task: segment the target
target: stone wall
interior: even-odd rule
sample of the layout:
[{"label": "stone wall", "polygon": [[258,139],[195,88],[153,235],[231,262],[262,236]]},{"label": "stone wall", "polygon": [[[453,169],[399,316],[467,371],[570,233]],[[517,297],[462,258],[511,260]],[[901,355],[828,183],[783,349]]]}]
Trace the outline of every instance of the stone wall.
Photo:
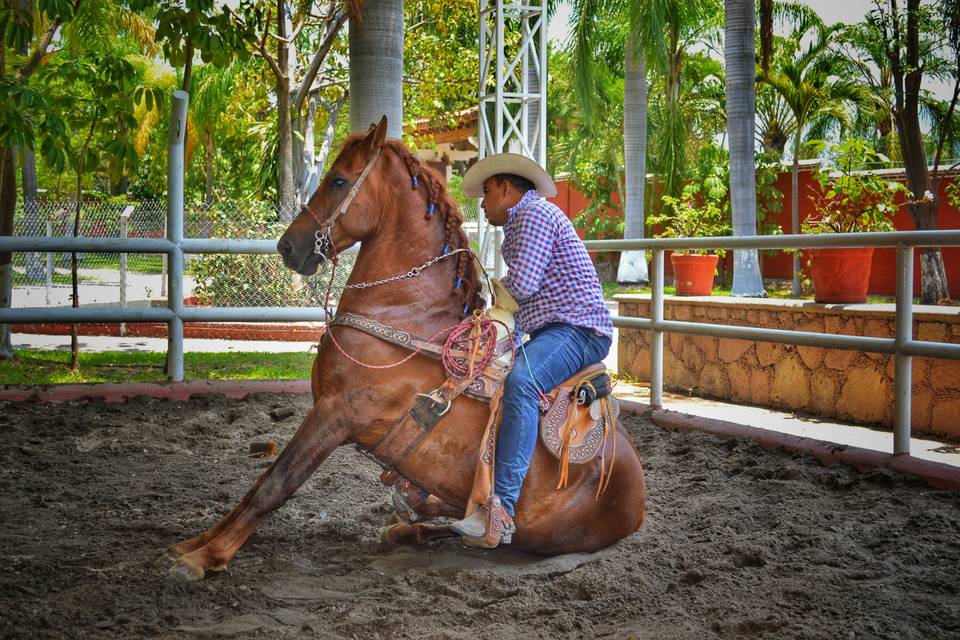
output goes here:
[{"label": "stone wall", "polygon": [[[894,357],[880,354],[678,334],[664,334],[664,384],[670,390],[867,424],[893,425]],[[664,319],[886,338],[894,337],[894,305],[826,305],[805,301],[712,297],[666,298]],[[960,437],[960,361],[914,357],[913,362],[912,431],[924,431]],[[960,307],[914,306],[914,338],[920,340],[960,343]],[[619,329],[619,370],[646,381],[650,376],[649,331]],[[620,316],[649,318],[650,295],[617,295]]]}]

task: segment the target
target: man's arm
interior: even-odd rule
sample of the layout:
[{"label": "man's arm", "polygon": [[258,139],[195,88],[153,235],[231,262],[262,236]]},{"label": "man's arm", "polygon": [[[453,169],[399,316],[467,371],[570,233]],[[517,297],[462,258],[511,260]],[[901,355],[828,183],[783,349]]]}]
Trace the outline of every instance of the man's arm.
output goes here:
[{"label": "man's arm", "polygon": [[537,293],[547,265],[552,253],[556,230],[553,218],[544,212],[529,210],[517,212],[520,217],[516,231],[516,254],[507,274],[501,281],[513,297],[518,301],[522,301]]}]

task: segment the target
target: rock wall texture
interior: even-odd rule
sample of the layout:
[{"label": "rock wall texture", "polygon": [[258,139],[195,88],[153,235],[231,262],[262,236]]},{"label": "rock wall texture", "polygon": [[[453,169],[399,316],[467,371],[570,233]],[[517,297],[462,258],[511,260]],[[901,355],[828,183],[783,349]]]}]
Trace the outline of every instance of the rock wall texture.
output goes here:
[{"label": "rock wall texture", "polygon": [[[889,426],[893,425],[894,357],[880,354],[678,334],[665,334],[664,381],[667,388],[683,392],[860,423]],[[803,301],[715,298],[668,298],[665,302],[664,319],[885,338],[894,338],[894,305],[824,305]],[[912,431],[928,432],[960,437],[960,361],[914,357],[913,362]],[[960,344],[960,308],[914,307],[914,339]],[[618,355],[620,371],[647,381],[650,377],[649,331],[619,329]],[[617,295],[620,316],[649,318],[649,296]]]}]

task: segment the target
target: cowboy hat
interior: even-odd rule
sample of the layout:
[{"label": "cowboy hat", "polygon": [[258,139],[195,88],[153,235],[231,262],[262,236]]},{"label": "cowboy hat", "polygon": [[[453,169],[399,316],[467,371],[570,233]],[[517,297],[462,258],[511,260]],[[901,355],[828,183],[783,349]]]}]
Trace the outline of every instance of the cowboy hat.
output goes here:
[{"label": "cowboy hat", "polygon": [[541,196],[548,197],[557,196],[557,189],[555,183],[542,167],[530,158],[515,153],[500,153],[483,159],[472,166],[464,176],[462,184],[463,193],[468,197],[483,198],[483,184],[490,177],[501,174],[513,174],[530,180]]}]

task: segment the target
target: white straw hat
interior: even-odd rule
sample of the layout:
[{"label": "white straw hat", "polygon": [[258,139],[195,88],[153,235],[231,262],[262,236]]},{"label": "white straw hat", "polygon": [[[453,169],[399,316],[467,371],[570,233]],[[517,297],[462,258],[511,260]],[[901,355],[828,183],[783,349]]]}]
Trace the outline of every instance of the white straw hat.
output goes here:
[{"label": "white straw hat", "polygon": [[557,195],[557,189],[555,183],[542,167],[530,158],[515,153],[500,153],[486,158],[473,165],[465,174],[462,185],[463,192],[467,197],[483,198],[483,184],[488,178],[500,174],[513,174],[530,180],[540,194],[545,197],[552,197]]}]

